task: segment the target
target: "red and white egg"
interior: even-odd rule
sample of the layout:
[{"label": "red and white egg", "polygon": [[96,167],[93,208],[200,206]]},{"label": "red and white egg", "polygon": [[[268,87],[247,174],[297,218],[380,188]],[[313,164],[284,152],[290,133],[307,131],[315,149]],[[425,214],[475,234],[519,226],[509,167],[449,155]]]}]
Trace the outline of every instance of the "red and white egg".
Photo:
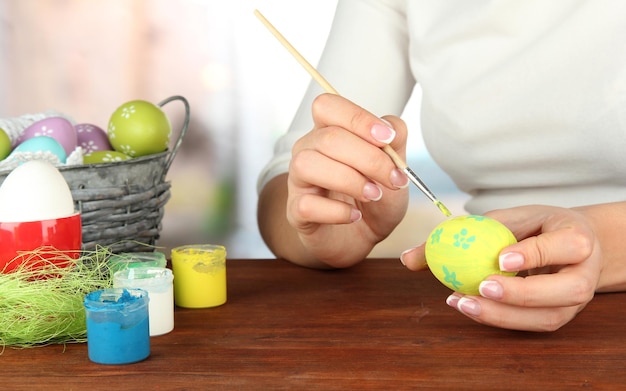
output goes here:
[{"label": "red and white egg", "polygon": [[[42,266],[49,262],[62,266],[68,264],[67,257],[78,258],[82,243],[82,226],[80,213],[76,211],[69,186],[60,171],[50,163],[40,160],[31,160],[20,165],[9,173],[0,187],[0,272],[8,272],[14,270],[24,263],[32,267]],[[41,248],[53,249],[35,257],[29,257],[27,253],[35,251]]]}]

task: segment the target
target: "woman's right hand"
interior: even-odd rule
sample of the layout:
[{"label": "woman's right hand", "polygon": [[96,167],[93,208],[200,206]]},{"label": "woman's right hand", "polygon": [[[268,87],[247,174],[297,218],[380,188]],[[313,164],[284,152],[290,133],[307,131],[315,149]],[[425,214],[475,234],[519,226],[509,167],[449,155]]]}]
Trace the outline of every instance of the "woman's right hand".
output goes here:
[{"label": "woman's right hand", "polygon": [[312,106],[314,128],[294,144],[287,182],[288,192],[286,206],[286,216],[289,226],[295,230],[298,241],[299,255],[285,257],[296,263],[309,266],[343,268],[356,264],[366,257],[376,244],[388,236],[405,215],[408,204],[408,177],[396,167],[390,157],[380,148],[389,143],[402,157],[406,154],[407,129],[405,123],[398,117],[388,116],[383,120],[344,98],[330,94],[324,94],[317,97]]}]

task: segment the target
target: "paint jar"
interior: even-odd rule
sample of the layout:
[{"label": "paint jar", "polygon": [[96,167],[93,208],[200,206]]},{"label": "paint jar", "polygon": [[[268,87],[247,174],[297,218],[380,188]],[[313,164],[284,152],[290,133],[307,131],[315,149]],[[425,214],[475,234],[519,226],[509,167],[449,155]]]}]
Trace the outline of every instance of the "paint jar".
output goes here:
[{"label": "paint jar", "polygon": [[146,290],[149,296],[149,324],[150,336],[156,336],[166,334],[173,330],[174,326],[174,314],[173,275],[171,270],[163,267],[135,267],[118,271],[113,276],[113,286],[116,288],[138,288]]},{"label": "paint jar", "polygon": [[187,245],[172,249],[171,256],[172,267],[175,278],[174,283],[174,298],[177,306],[188,308],[205,308],[218,306],[224,304],[227,299],[226,274],[226,250],[224,246],[207,244]]},{"label": "paint jar", "polygon": [[113,288],[108,288],[92,292],[86,295],[84,301],[86,312],[86,319],[88,354],[90,361],[101,364],[126,364],[140,361],[148,357],[150,353],[149,321],[148,308],[149,299],[147,291],[139,289]]},{"label": "paint jar", "polygon": [[164,253],[158,252],[154,252],[131,252],[114,254],[108,259],[109,268],[111,275],[120,270],[138,267],[166,267],[166,258]]}]

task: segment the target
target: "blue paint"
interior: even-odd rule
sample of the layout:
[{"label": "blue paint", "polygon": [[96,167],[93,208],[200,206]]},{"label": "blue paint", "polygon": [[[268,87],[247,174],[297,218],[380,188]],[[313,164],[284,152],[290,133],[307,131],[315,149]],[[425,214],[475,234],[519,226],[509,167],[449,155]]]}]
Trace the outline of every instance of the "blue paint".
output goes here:
[{"label": "blue paint", "polygon": [[87,294],[84,301],[86,310],[88,354],[91,361],[102,364],[125,364],[140,361],[148,357],[150,353],[149,318],[148,313],[148,293],[141,289],[132,289],[108,288]]}]

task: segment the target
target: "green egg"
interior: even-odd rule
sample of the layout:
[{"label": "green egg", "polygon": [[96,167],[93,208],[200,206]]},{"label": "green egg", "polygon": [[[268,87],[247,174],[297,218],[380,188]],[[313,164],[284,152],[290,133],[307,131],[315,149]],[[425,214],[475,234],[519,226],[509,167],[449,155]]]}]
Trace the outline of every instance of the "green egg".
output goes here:
[{"label": "green egg", "polygon": [[12,148],[10,139],[6,132],[1,128],[0,129],[0,160],[2,160],[6,158],[11,152]]},{"label": "green egg", "polygon": [[499,269],[498,257],[502,249],[518,241],[508,228],[496,220],[485,216],[470,215],[458,217],[444,221],[435,228],[427,239],[425,250],[426,259],[430,270],[441,283],[453,290],[464,294],[479,295],[478,285],[487,277],[494,274],[512,276],[517,273],[503,272]]},{"label": "green egg", "polygon": [[84,156],[83,160],[84,164],[95,164],[106,163],[119,162],[131,159],[129,156],[117,151],[96,151],[91,153]]},{"label": "green egg", "polygon": [[171,125],[168,118],[159,106],[143,100],[134,100],[123,104],[113,113],[110,119],[108,127],[108,137],[110,142],[114,149],[132,157],[138,157],[157,153],[165,151],[168,147],[171,134]]}]

